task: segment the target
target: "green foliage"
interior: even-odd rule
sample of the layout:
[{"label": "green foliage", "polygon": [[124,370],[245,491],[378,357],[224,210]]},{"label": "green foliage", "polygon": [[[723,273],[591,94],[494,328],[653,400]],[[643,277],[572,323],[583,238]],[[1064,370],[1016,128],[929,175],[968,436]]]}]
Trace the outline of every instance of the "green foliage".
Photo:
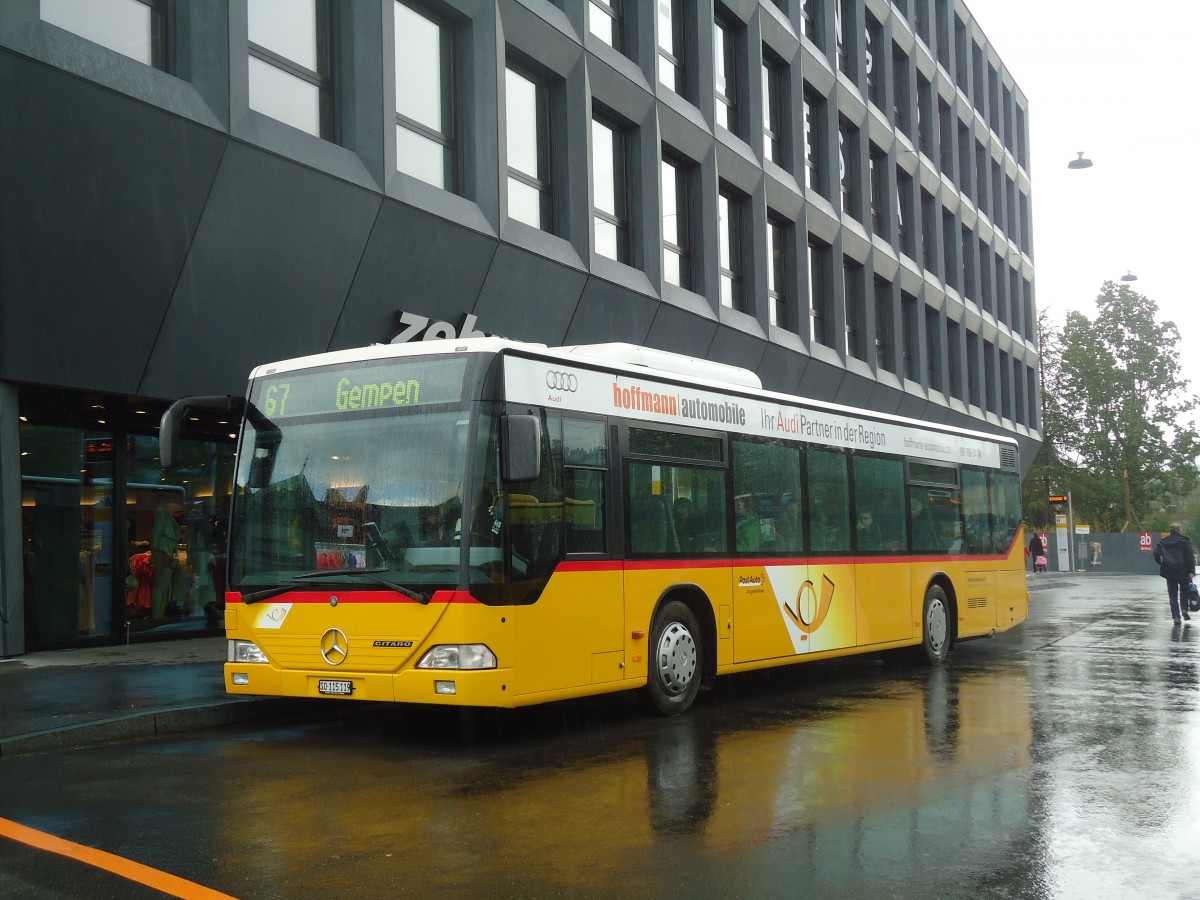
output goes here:
[{"label": "green foliage", "polygon": [[[1177,517],[1183,499],[1200,481],[1196,463],[1200,440],[1193,418],[1198,402],[1180,373],[1180,335],[1173,322],[1157,322],[1158,304],[1124,285],[1106,281],[1097,300],[1098,314],[1093,320],[1078,312],[1069,312],[1063,329],[1057,333],[1041,317],[1045,443],[1026,484],[1036,475],[1043,483],[1042,493],[1072,493],[1076,522],[1086,522],[1096,531],[1137,529],[1159,521],[1160,513],[1170,521]],[[1031,522],[1039,521],[1032,488],[1026,491],[1026,513]]]}]

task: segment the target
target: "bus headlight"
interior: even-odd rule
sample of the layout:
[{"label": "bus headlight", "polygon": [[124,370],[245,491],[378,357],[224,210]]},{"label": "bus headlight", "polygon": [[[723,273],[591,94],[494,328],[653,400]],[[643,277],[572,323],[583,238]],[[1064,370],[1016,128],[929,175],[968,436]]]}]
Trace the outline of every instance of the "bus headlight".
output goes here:
[{"label": "bus headlight", "polygon": [[252,642],[241,640],[229,640],[228,645],[228,661],[235,663],[267,663],[268,659],[258,646]]},{"label": "bus headlight", "polygon": [[461,644],[459,645],[438,645],[426,652],[417,665],[417,668],[428,669],[493,669],[497,667],[497,660],[494,654],[485,644]]}]

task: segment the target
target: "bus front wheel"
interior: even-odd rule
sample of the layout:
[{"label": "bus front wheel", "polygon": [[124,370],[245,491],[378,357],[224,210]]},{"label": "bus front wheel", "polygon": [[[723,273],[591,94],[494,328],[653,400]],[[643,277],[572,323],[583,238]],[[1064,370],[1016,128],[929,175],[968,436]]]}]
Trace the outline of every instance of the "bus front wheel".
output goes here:
[{"label": "bus front wheel", "polygon": [[947,658],[951,642],[951,620],[950,605],[944,589],[939,584],[931,584],[925,594],[922,617],[922,643],[918,649],[918,658],[927,664],[936,666],[942,664]]},{"label": "bus front wheel", "polygon": [[690,707],[698,691],[701,679],[701,652],[699,623],[689,607],[680,601],[670,601],[660,609],[654,619],[651,631],[651,653],[649,679],[649,695],[654,705],[662,714],[671,716],[680,714]]}]

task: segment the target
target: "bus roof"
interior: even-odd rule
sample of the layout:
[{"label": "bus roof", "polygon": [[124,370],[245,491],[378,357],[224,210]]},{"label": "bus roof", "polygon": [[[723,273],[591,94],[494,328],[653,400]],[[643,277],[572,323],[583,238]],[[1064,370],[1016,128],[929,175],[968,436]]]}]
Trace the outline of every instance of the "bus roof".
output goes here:
[{"label": "bus roof", "polygon": [[478,338],[442,339],[396,344],[378,344],[299,357],[258,366],[251,373],[251,379],[303,369],[384,359],[446,353],[503,354],[538,359],[559,361],[565,364],[583,366],[684,387],[701,387],[716,391],[801,406],[832,413],[851,414],[894,424],[913,426],[1015,446],[1018,442],[1011,436],[980,431],[763,389],[757,375],[751,370],[717,362],[625,343],[582,344],[553,347],[543,344],[491,336]]}]

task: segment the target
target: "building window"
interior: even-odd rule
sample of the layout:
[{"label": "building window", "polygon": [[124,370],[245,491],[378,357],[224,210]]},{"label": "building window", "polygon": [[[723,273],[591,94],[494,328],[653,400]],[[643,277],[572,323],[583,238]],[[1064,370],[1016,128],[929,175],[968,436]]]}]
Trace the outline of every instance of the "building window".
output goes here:
[{"label": "building window", "polygon": [[939,254],[938,250],[937,231],[938,218],[937,213],[937,201],[933,195],[921,189],[922,233],[922,266],[935,276],[940,274],[938,263]]},{"label": "building window", "polygon": [[904,135],[911,139],[913,134],[912,123],[912,104],[908,65],[908,57],[896,46],[892,47],[892,65],[894,89],[893,96],[893,120],[896,128],[900,130]]},{"label": "building window", "polygon": [[776,215],[768,212],[767,235],[767,263],[769,318],[769,324],[790,330],[796,330],[787,288],[788,257],[787,253],[790,243],[791,225]]},{"label": "building window", "polygon": [[803,99],[803,126],[805,146],[805,186],[824,196],[821,150],[823,146],[823,123],[824,99],[814,91],[805,89]]},{"label": "building window", "polygon": [[947,359],[949,375],[949,393],[953,397],[963,400],[962,355],[960,346],[961,334],[961,327],[959,323],[947,318],[946,333]]},{"label": "building window", "polygon": [[901,292],[901,318],[903,334],[903,373],[905,378],[915,382],[919,382],[919,348],[920,302],[918,298],[905,292]]},{"label": "building window", "polygon": [[941,330],[939,326],[939,314],[937,310],[926,307],[925,314],[927,378],[928,387],[933,390],[942,391],[943,385],[940,347],[941,343]]},{"label": "building window", "polygon": [[957,238],[959,231],[953,213],[942,209],[942,242],[944,278],[946,285],[960,292],[962,287],[960,280],[962,268],[959,258],[960,243]]},{"label": "building window", "polygon": [[987,152],[983,145],[977,142],[975,146],[975,157],[976,163],[975,170],[975,200],[980,212],[989,216],[988,195],[988,179]]},{"label": "building window", "polygon": [[1008,419],[1014,419],[1013,405],[1012,372],[1009,353],[1001,350],[999,354],[1001,399],[1000,415]]},{"label": "building window", "polygon": [[685,84],[684,21],[683,0],[658,0],[658,76],[660,82],[682,96],[686,94]]},{"label": "building window", "polygon": [[961,291],[964,296],[977,300],[979,296],[976,268],[976,242],[972,231],[965,224],[961,229],[961,256],[963,280]]},{"label": "building window", "polygon": [[1027,417],[1027,424],[1031,427],[1036,428],[1040,426],[1039,415],[1039,411],[1036,400],[1037,388],[1035,370],[1031,367],[1026,367],[1026,377],[1025,381],[1026,391]]},{"label": "building window", "polygon": [[916,243],[917,229],[913,223],[914,217],[913,209],[914,187],[913,177],[901,168],[897,168],[897,220],[898,232],[897,236],[899,249],[911,259],[916,260]]},{"label": "building window", "polygon": [[618,51],[624,53],[623,5],[621,0],[588,0],[588,28],[590,33]]},{"label": "building window", "polygon": [[723,306],[748,312],[743,262],[744,257],[743,244],[745,231],[744,222],[747,202],[745,197],[726,185],[722,185],[718,196],[718,213],[720,284],[720,301]]},{"label": "building window", "polygon": [[763,148],[764,158],[786,167],[788,163],[784,140],[786,125],[785,117],[788,109],[786,83],[786,65],[764,47],[763,52],[762,83],[763,91]]},{"label": "building window", "polygon": [[313,135],[329,140],[334,139],[329,10],[326,0],[247,0],[249,48],[249,104],[250,108]]},{"label": "building window", "polygon": [[737,99],[739,69],[736,37],[739,31],[726,19],[719,17],[715,20],[714,35],[714,65],[715,71],[716,123],[734,133],[740,133],[739,109]]},{"label": "building window", "polygon": [[160,69],[166,69],[165,0],[40,0],[40,17],[44,21],[142,63]]},{"label": "building window", "polygon": [[984,364],[985,410],[994,413],[998,411],[997,406],[998,397],[996,375],[995,345],[991,342],[984,340]]},{"label": "building window", "polygon": [[966,333],[966,367],[967,373],[968,403],[977,407],[981,407],[979,340],[978,334],[968,329]]},{"label": "building window", "polygon": [[871,144],[869,155],[870,213],[873,233],[885,239],[889,238],[887,199],[888,195],[887,184],[887,158],[883,151]]},{"label": "building window", "polygon": [[1022,383],[1026,368],[1014,357],[1011,361],[1012,365],[1013,396],[1014,400],[1013,421],[1017,423],[1026,423],[1025,391]]},{"label": "building window", "polygon": [[893,373],[897,373],[897,360],[895,336],[896,332],[894,317],[894,303],[893,284],[877,276],[874,280],[874,289],[876,332],[875,342],[877,355],[877,363],[879,367]]},{"label": "building window", "polygon": [[837,69],[848,77],[851,82],[855,82],[854,62],[853,51],[845,35],[848,29],[852,31],[853,21],[853,0],[835,0],[834,14],[835,18],[835,53]]},{"label": "building window", "polygon": [[664,153],[661,163],[662,218],[663,240],[663,281],[685,288],[692,288],[690,242],[688,168],[681,158]]},{"label": "building window", "polygon": [[[396,169],[445,190],[455,190],[454,149],[452,122],[452,67],[450,30],[442,24],[398,1],[394,7],[396,114]],[[414,90],[413,85],[421,85],[421,90]]]},{"label": "building window", "polygon": [[949,105],[939,98],[938,103],[939,131],[938,143],[939,149],[939,162],[941,173],[952,180],[955,174],[954,163],[955,132],[952,113]]},{"label": "building window", "polygon": [[545,231],[552,231],[551,200],[551,185],[549,169],[547,97],[545,85],[540,79],[511,68],[506,68],[506,101],[508,213],[509,217]]},{"label": "building window", "polygon": [[980,288],[979,293],[979,302],[981,311],[988,315],[994,313],[993,281],[993,254],[988,243],[981,239],[978,243],[980,272],[979,277]]},{"label": "building window", "polygon": [[918,73],[917,78],[917,129],[920,152],[928,156],[930,151],[935,145],[933,134],[935,116],[932,86],[930,82]]},{"label": "building window", "polygon": [[854,164],[857,154],[858,130],[846,120],[842,119],[839,124],[839,179],[842,211],[858,221],[862,220],[860,192],[858,188],[859,167]]},{"label": "building window", "polygon": [[865,41],[864,58],[868,98],[877,108],[885,109],[885,100],[884,61],[882,55],[886,48],[884,42],[882,25],[867,11],[864,35]]},{"label": "building window", "polygon": [[595,251],[599,254],[623,263],[629,263],[630,247],[628,217],[625,136],[621,128],[597,118],[592,120],[592,183]]},{"label": "building window", "polygon": [[973,195],[971,180],[971,148],[972,144],[969,127],[960,120],[957,127],[958,139],[958,173],[960,190],[969,200]]},{"label": "building window", "polygon": [[849,257],[843,257],[846,346],[847,355],[865,361],[867,357],[866,330],[866,307],[864,273],[862,265]]},{"label": "building window", "polygon": [[807,37],[819,47],[822,47],[823,41],[818,16],[822,5],[821,0],[801,0],[801,18],[800,22],[801,34]]},{"label": "building window", "polygon": [[812,322],[811,338],[816,342],[830,347],[834,346],[831,281],[830,277],[831,253],[829,246],[822,243],[814,238],[810,238],[808,246],[809,264],[809,311]]}]

